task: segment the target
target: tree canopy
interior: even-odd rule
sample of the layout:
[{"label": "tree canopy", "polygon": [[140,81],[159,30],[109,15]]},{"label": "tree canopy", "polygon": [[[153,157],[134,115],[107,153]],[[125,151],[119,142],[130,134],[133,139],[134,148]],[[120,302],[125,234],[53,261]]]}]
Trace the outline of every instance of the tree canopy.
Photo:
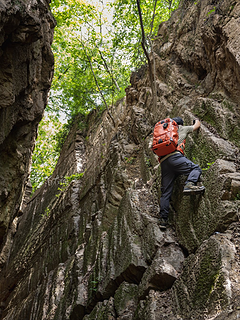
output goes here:
[{"label": "tree canopy", "polygon": [[[38,138],[33,157],[31,180],[35,190],[53,171],[59,152],[59,141],[63,139],[59,131],[66,133],[66,125],[60,124],[63,118],[69,122],[78,114],[87,115],[91,110],[96,109],[100,111],[106,108],[106,105],[112,105],[125,94],[125,89],[128,85],[131,72],[147,62],[141,46],[141,30],[136,0],[92,0],[91,4],[85,0],[51,0],[51,10],[57,22],[52,47],[55,59],[54,76],[50,93],[49,101],[46,111],[46,115],[39,127]],[[146,36],[146,45],[150,46],[149,41],[156,36],[158,27],[161,22],[169,18],[171,11],[177,8],[180,0],[141,0],[140,4],[142,13],[143,25]],[[47,129],[50,125],[51,130]]]}]

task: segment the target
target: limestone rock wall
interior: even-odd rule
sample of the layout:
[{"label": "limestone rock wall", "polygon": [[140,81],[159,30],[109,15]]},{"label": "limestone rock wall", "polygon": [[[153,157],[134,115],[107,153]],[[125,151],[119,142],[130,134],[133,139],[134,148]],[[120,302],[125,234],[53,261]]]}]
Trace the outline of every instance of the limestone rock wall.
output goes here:
[{"label": "limestone rock wall", "polygon": [[[183,1],[181,8],[174,13],[169,21],[160,25],[157,39],[154,43],[157,83],[157,106],[153,107],[151,90],[146,66],[131,75],[131,85],[126,90],[126,97],[110,109],[115,121],[115,127],[106,111],[100,118],[94,111],[88,118],[86,129],[80,131],[76,122],[66,142],[54,173],[27,203],[11,230],[12,238],[10,254],[0,273],[0,297],[2,313],[1,320],[21,319],[90,320],[96,319],[173,320],[237,319],[240,315],[239,273],[240,269],[239,250],[239,206],[240,202],[239,129],[239,31],[240,4],[237,0],[204,1]],[[159,119],[181,115],[188,125],[197,116],[203,124],[198,132],[188,137],[186,155],[203,168],[203,182],[207,190],[203,196],[182,197],[184,176],[176,181],[170,212],[171,227],[164,232],[159,229],[158,222],[161,173],[157,160],[149,148],[153,126]],[[67,183],[64,177],[79,174],[77,179]]]},{"label": "limestone rock wall", "polygon": [[[43,0],[39,1],[10,1],[0,0],[0,7],[0,125],[0,217],[0,244],[4,241],[7,231],[11,226],[13,219],[17,216],[21,214],[21,200],[26,182],[28,178],[31,155],[33,149],[36,136],[37,126],[42,116],[47,100],[47,94],[50,87],[53,71],[53,56],[51,50],[51,44],[53,36],[53,30],[55,22],[50,12],[48,1]],[[5,258],[5,254],[0,257],[0,265]]]}]

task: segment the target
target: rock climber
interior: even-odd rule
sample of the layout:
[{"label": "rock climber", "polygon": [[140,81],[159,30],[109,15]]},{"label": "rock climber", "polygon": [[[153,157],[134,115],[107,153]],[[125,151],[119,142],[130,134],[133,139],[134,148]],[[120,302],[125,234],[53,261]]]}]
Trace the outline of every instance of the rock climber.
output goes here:
[{"label": "rock climber", "polygon": [[[184,188],[183,193],[186,195],[195,194],[204,192],[205,188],[204,186],[198,186],[197,183],[202,172],[201,168],[188,159],[179,151],[175,151],[167,155],[159,158],[159,160],[161,167],[161,187],[160,210],[160,229],[166,229],[168,222],[168,217],[170,200],[173,189],[175,179],[180,175],[186,175],[187,177]],[[193,126],[184,126],[182,118],[176,117],[172,119],[177,123],[179,127],[178,132],[179,136],[178,145],[183,143],[188,134],[191,133],[199,128],[201,124],[199,120],[195,120]]]}]

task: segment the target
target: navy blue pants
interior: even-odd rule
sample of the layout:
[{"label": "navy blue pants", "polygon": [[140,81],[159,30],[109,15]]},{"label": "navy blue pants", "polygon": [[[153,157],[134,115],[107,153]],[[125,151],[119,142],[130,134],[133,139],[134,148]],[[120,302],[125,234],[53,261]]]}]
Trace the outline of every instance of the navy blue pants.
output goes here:
[{"label": "navy blue pants", "polygon": [[161,163],[161,187],[160,210],[160,216],[165,219],[167,219],[169,210],[169,204],[171,196],[173,189],[175,179],[180,175],[184,175],[188,176],[186,183],[191,182],[196,183],[198,180],[202,172],[201,168],[188,159],[179,152],[170,156]]}]

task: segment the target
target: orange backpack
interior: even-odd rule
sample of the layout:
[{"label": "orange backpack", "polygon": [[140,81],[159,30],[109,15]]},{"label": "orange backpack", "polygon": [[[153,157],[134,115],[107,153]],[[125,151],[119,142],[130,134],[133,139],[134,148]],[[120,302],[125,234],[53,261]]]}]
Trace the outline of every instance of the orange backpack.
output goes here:
[{"label": "orange backpack", "polygon": [[152,151],[159,157],[167,155],[177,150],[184,154],[185,144],[185,140],[179,147],[178,144],[179,135],[178,132],[178,124],[173,120],[169,118],[167,118],[158,122],[157,122],[154,128],[153,135]]}]

